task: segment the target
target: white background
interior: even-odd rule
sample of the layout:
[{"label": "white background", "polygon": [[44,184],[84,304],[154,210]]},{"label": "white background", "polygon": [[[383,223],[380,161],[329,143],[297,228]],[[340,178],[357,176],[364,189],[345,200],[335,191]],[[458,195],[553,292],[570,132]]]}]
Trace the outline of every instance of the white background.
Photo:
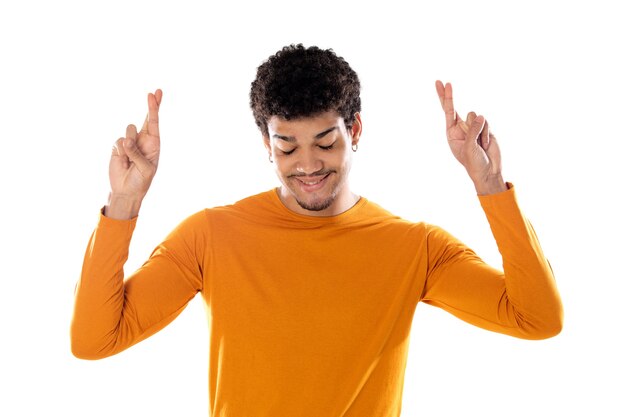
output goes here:
[{"label": "white background", "polygon": [[258,64],[286,44],[299,43],[333,49],[351,64],[361,77],[364,131],[353,169],[353,189],[406,219],[438,223],[470,245],[489,262],[499,267],[500,259],[470,182],[445,145],[444,120],[434,88],[435,79],[454,82],[458,112],[476,111],[486,116],[501,145],[506,179],[515,183],[522,207],[534,225],[554,269],[565,305],[565,328],[558,337],[544,341],[524,341],[476,329],[435,308],[419,304],[415,315],[404,393],[404,416],[481,416],[624,415],[624,291],[624,169],[625,24],[615,2],[537,2],[436,1],[429,5],[386,1],[370,6],[358,1],[163,2],[5,1],[0,7],[0,325],[1,416],[63,415],[68,416],[206,416],[208,407],[208,332],[201,300],[198,296],[174,323],[150,339],[114,357],[93,363],[71,357],[68,334],[74,291],[87,241],[108,192],[107,166],[111,146],[129,123],[141,124],[146,112],[146,92],[162,87],[164,94],[161,110],[162,156],[158,174],[142,209],[126,271],[139,267],[157,243],[184,217],[204,207],[225,204],[278,185],[247,104],[249,88]]}]

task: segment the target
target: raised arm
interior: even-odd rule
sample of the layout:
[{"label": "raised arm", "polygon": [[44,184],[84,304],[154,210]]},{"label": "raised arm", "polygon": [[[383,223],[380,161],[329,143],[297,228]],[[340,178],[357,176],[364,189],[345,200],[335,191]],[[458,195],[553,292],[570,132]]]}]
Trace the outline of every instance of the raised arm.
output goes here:
[{"label": "raised arm", "polygon": [[434,227],[429,236],[429,271],[423,301],[440,307],[470,323],[497,332],[528,339],[540,339],[554,336],[561,331],[563,316],[561,300],[557,290],[552,270],[542,250],[533,228],[518,206],[513,187],[503,181],[501,170],[501,159],[499,147],[484,117],[470,112],[465,121],[460,118],[454,107],[451,85],[436,81],[436,88],[445,116],[448,143],[455,158],[464,166],[473,182],[486,215],[503,260],[502,271],[486,264],[470,249],[441,229]]},{"label": "raised arm", "polygon": [[74,356],[85,359],[99,359],[115,354],[148,337],[164,327],[173,320],[202,288],[201,262],[205,245],[206,220],[202,213],[190,217],[169,235],[155,250],[148,261],[126,279],[124,275],[124,265],[127,260],[130,242],[140,207],[156,172],[159,156],[159,139],[158,112],[162,94],[158,89],[154,94],[148,94],[148,115],[139,133],[133,125],[129,125],[125,136],[116,142],[111,156],[109,173],[111,185],[109,200],[87,245],[80,279],[76,285],[74,311],[71,326],[71,345]]},{"label": "raised arm", "polygon": [[516,201],[514,186],[505,192],[479,197],[502,257],[502,269],[493,267],[487,264],[469,248],[441,228],[433,227],[428,236],[429,271],[421,301],[437,306],[470,323],[489,330],[525,339],[542,339],[554,336],[561,331],[563,320],[562,304],[550,264],[544,254],[532,226],[522,213]]}]

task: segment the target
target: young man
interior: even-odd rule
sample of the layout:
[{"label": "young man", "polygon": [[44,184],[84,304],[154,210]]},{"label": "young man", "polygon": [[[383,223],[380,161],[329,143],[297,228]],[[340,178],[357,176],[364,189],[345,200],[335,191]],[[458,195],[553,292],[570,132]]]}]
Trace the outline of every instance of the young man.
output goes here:
[{"label": "young man", "polygon": [[111,195],[87,248],[82,275],[77,287],[72,332],[72,351],[79,358],[96,359],[113,355],[154,334],[171,322],[200,291],[211,314],[209,388],[211,416],[399,416],[411,321],[418,301],[438,306],[468,322],[493,331],[528,339],[543,339],[560,333],[563,311],[551,271],[531,226],[517,207],[513,186],[502,180],[499,147],[484,117],[470,113],[464,122],[454,110],[451,85],[435,84],[445,114],[448,140],[453,155],[463,164],[474,184],[502,256],[504,273],[487,265],[467,247],[437,226],[404,221],[350,190],[348,175],[361,133],[359,82],[357,75],[344,60],[331,51],[292,45],[282,49],[260,66],[250,94],[253,113],[281,186],[230,205],[204,210],[187,218],[156,248],[148,261],[125,281],[122,270],[139,209],[157,168],[159,155],[158,109],[162,96],[160,89],[148,96],[149,115],[139,134],[132,124],[114,146],[110,164]]}]

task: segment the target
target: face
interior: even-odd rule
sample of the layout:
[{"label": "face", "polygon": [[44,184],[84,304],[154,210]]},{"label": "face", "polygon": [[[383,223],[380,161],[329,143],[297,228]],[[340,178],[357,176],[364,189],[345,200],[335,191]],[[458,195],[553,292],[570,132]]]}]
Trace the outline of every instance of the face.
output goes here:
[{"label": "face", "polygon": [[350,208],[359,199],[349,190],[348,177],[352,160],[352,146],[358,143],[361,131],[361,119],[357,112],[352,128],[348,129],[345,124],[343,118],[334,111],[329,111],[311,117],[289,120],[274,116],[268,121],[269,136],[264,138],[265,146],[274,162],[277,175],[281,181],[280,198],[287,207],[297,213],[318,216],[327,216],[339,214]]}]

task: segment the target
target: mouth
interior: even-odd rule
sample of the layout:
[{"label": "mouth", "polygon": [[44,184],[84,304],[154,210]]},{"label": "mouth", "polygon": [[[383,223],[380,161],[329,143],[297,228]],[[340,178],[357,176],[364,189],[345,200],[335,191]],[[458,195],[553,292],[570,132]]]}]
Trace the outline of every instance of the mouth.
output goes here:
[{"label": "mouth", "polygon": [[317,191],[322,188],[326,183],[327,178],[331,175],[332,171],[324,175],[312,176],[295,176],[293,177],[296,182],[299,186],[304,192],[312,192]]}]

